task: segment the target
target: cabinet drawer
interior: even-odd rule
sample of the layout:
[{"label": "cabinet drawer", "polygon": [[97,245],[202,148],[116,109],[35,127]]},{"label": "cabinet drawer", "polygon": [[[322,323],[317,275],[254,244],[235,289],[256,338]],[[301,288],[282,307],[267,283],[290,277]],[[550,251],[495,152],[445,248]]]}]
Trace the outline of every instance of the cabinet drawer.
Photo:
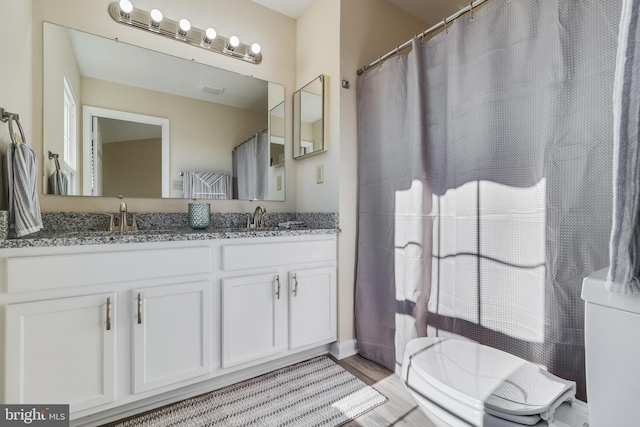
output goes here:
[{"label": "cabinet drawer", "polygon": [[91,253],[6,258],[7,292],[21,292],[69,287],[84,285],[92,285],[198,274],[210,273],[212,269],[211,249],[207,247],[194,247],[190,248],[179,248]]},{"label": "cabinet drawer", "polygon": [[313,241],[295,242],[261,243],[226,245],[222,247],[222,269],[228,271],[241,270],[255,268],[269,268],[284,265],[328,261],[336,261],[336,245],[335,240],[311,240]]}]

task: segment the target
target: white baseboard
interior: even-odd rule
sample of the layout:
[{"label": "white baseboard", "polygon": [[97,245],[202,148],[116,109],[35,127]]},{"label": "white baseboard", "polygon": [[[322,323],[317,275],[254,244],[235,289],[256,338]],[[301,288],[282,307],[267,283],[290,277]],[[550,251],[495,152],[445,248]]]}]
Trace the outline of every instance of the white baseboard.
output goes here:
[{"label": "white baseboard", "polygon": [[329,354],[338,360],[358,354],[357,343],[356,339],[346,341],[340,342],[335,342],[330,345]]}]

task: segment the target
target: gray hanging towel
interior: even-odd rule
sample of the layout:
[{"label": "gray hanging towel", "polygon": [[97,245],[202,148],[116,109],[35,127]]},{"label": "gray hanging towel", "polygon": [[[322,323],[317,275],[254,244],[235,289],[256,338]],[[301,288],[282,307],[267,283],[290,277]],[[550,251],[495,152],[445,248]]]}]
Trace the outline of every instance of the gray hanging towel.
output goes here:
[{"label": "gray hanging towel", "polygon": [[7,147],[5,159],[5,170],[8,199],[9,223],[10,229],[14,229],[18,237],[36,232],[43,228],[39,202],[37,195],[37,158],[35,152],[25,144],[14,142]]},{"label": "gray hanging towel", "polygon": [[640,188],[640,73],[640,0],[625,0],[622,9],[618,46],[614,95],[614,184],[613,221],[610,242],[610,266],[606,286],[609,291],[621,294],[640,294],[640,202],[638,195]]},{"label": "gray hanging towel", "polygon": [[49,176],[48,185],[49,185],[48,194],[61,195],[68,195],[68,179],[66,175],[61,170],[56,170]]}]

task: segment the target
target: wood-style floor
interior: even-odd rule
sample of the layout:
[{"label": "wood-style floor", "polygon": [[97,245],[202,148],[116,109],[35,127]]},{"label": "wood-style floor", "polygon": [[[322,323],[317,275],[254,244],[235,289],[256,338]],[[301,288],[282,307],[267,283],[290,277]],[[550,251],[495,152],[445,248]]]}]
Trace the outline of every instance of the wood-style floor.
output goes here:
[{"label": "wood-style floor", "polygon": [[436,427],[418,407],[411,395],[406,389],[399,376],[387,369],[358,355],[335,361],[346,370],[387,397],[388,401],[345,425],[345,427],[385,427],[389,426],[402,427]]}]

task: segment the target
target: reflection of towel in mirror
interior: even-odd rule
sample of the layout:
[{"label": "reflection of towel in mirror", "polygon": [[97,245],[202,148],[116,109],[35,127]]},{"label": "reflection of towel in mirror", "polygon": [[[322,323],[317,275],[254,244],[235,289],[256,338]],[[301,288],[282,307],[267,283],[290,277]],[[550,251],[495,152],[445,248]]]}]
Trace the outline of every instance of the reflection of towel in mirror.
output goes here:
[{"label": "reflection of towel in mirror", "polygon": [[66,175],[60,170],[55,170],[50,176],[48,182],[48,194],[61,195],[68,195],[68,180]]},{"label": "reflection of towel in mirror", "polygon": [[39,202],[37,195],[37,159],[33,150],[24,143],[12,143],[7,147],[5,159],[5,179],[8,197],[9,227],[15,230],[18,237],[33,233],[43,228]]},{"label": "reflection of towel in mirror", "polygon": [[223,173],[185,171],[183,178],[183,198],[200,199],[231,199],[232,191],[232,181],[231,176]]}]

